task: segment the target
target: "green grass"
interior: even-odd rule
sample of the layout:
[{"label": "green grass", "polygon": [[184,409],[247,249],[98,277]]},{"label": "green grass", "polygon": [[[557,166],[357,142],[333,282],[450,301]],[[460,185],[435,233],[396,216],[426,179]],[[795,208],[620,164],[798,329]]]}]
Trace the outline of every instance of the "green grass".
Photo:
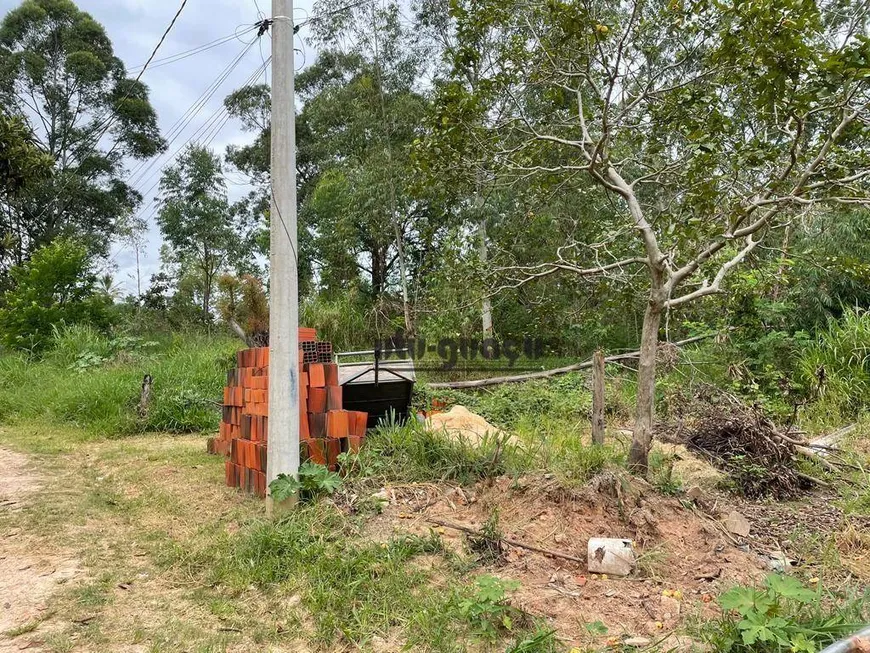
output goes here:
[{"label": "green grass", "polygon": [[[0,355],[0,420],[7,423],[35,419],[58,425],[72,425],[102,436],[127,434],[148,431],[181,432],[211,431],[217,429],[219,413],[215,402],[219,402],[226,372],[232,366],[232,355],[239,343],[230,339],[187,336],[151,343],[134,339],[113,339],[80,328],[58,334],[56,347],[40,360],[20,352]],[[136,412],[142,380],[146,373],[154,378],[151,405],[146,419],[140,419]]]}]

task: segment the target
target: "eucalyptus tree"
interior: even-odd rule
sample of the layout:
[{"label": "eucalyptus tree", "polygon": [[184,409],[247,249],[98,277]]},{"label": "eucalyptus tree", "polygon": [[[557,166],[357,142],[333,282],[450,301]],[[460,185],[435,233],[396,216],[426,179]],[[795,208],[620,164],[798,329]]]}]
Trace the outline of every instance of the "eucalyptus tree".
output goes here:
[{"label": "eucalyptus tree", "polygon": [[[868,4],[833,1],[787,0],[744,2],[633,0],[616,3],[599,0],[454,0],[449,6],[456,23],[456,47],[451,50],[452,77],[460,79],[485,56],[489,75],[472,91],[454,84],[443,99],[443,138],[458,137],[473,123],[472,136],[485,145],[492,165],[518,179],[557,181],[606,198],[616,209],[536,263],[503,271],[516,286],[563,272],[583,279],[605,275],[618,281],[645,272],[647,296],[640,346],[637,404],[630,465],[645,472],[653,425],[656,357],[660,325],[665,312],[724,291],[727,275],[755,254],[758,247],[803,212],[819,204],[861,204],[867,202],[870,155],[868,128],[870,97],[870,48],[866,33]],[[493,35],[485,54],[477,46],[484,33]],[[498,117],[495,121],[469,120],[474,114]]]},{"label": "eucalyptus tree", "polygon": [[176,265],[179,271],[177,277],[195,280],[201,303],[202,318],[206,321],[210,321],[212,305],[211,298],[219,273],[238,262],[245,254],[245,235],[236,228],[227,195],[220,157],[206,148],[195,144],[189,146],[178,158],[175,164],[164,171],[160,183],[160,195],[157,222],[168,247],[164,248],[165,263]]},{"label": "eucalyptus tree", "polygon": [[93,253],[105,253],[119,217],[131,211],[142,199],[124,180],[124,159],[149,159],[164,148],[146,85],[128,76],[124,65],[114,53],[111,42],[103,27],[69,0],[27,0],[7,14],[0,25],[0,101],[5,111],[25,122],[33,143],[54,161],[54,173],[23,193],[0,218],[0,232],[15,241],[15,262],[24,261],[35,249],[62,234],[73,234],[86,242]]}]

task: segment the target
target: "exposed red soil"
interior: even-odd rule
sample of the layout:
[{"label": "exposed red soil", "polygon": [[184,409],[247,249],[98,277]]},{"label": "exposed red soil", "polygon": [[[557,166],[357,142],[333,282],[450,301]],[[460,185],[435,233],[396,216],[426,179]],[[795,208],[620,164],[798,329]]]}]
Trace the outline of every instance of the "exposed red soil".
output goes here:
[{"label": "exposed red soil", "polygon": [[[640,635],[655,640],[666,637],[691,614],[715,615],[716,607],[710,599],[728,586],[755,582],[765,574],[764,563],[754,554],[738,549],[717,521],[685,506],[676,499],[664,497],[642,482],[603,475],[580,490],[567,490],[547,477],[501,478],[471,489],[405,486],[390,489],[391,504],[369,524],[370,536],[383,538],[397,532],[427,533],[431,527],[441,533],[447,545],[461,551],[467,546],[464,532],[431,523],[430,518],[478,528],[497,510],[502,536],[586,560],[587,539],[594,537],[632,538],[639,557],[639,570],[626,579],[589,575],[583,564],[509,546],[502,563],[484,571],[522,583],[513,598],[514,604],[533,615],[545,618],[570,645],[588,644],[593,639],[585,625],[599,620],[608,627],[608,634],[597,639]],[[677,592],[678,602],[661,598],[664,591]]]}]

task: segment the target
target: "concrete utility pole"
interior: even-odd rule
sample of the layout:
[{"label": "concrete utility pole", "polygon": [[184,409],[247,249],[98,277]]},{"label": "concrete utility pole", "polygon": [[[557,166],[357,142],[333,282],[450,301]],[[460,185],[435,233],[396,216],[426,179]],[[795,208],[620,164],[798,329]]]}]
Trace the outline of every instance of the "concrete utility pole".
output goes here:
[{"label": "concrete utility pole", "polygon": [[[297,223],[296,201],[293,7],[292,0],[272,0],[272,71],[271,170],[272,197],[270,222],[270,359],[267,485],[280,474],[297,475],[299,466],[299,405]],[[271,497],[267,497],[267,512],[271,515],[274,507]]]}]

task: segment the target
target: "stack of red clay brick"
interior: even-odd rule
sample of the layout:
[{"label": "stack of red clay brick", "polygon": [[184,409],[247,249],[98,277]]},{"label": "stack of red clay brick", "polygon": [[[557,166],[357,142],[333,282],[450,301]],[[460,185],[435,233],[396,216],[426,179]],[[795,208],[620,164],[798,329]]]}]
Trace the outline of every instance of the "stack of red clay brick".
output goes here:
[{"label": "stack of red clay brick", "polygon": [[[254,348],[237,352],[237,368],[229,371],[224,392],[223,413],[218,437],[208,440],[208,452],[226,456],[226,482],[228,486],[241,488],[264,497],[266,490],[266,478],[268,419],[268,378],[269,348]],[[337,365],[331,362],[332,350],[330,343],[318,342],[314,330],[300,328],[300,458],[337,469],[339,453],[358,452],[365,436],[368,414],[363,412],[344,411],[342,405],[342,388],[339,384]]]}]

